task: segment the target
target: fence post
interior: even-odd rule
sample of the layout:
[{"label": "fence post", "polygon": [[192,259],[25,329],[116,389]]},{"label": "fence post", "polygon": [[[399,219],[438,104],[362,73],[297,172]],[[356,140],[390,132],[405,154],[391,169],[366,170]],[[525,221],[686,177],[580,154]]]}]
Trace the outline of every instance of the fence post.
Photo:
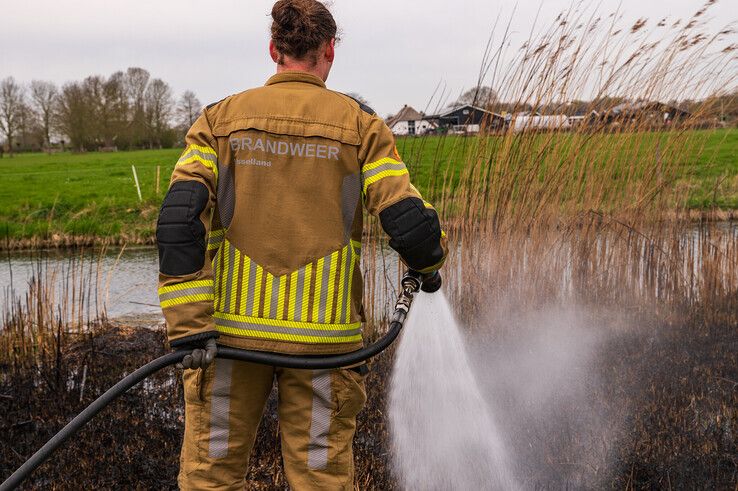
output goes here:
[{"label": "fence post", "polygon": [[160,192],[160,165],[157,165],[156,180],[156,195],[159,196]]},{"label": "fence post", "polygon": [[142,196],[138,178],[136,170],[135,165],[132,165],[132,170],[136,187],[140,203],[141,201],[142,203]]}]

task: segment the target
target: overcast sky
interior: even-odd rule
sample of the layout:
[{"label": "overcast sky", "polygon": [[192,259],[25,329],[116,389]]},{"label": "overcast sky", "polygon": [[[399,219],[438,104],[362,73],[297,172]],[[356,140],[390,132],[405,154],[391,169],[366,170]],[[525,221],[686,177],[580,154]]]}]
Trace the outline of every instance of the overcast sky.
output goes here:
[{"label": "overcast sky", "polygon": [[[97,0],[4,0],[0,13],[0,79],[10,75],[25,83],[36,78],[62,83],[95,74],[107,75],[130,66],[140,66],[171,84],[177,95],[189,88],[205,103],[217,101],[228,95],[263,83],[275,69],[268,55],[269,14],[273,0],[213,0],[209,1],[171,0],[110,2]],[[510,16],[512,2],[497,0],[370,0],[336,0],[332,7],[343,36],[328,86],[339,91],[361,93],[381,115],[395,112],[406,103],[423,110],[437,85],[442,80],[454,95],[474,85],[487,39],[497,15]],[[691,16],[703,4],[703,0],[621,0],[621,9],[628,18],[648,17],[654,19]],[[541,1],[519,0],[513,26],[518,33],[528,33]],[[717,28],[736,18],[736,0],[722,0],[710,11],[711,23]],[[542,0],[542,24],[570,5],[571,0]],[[616,8],[618,1],[602,0],[604,11]]]}]

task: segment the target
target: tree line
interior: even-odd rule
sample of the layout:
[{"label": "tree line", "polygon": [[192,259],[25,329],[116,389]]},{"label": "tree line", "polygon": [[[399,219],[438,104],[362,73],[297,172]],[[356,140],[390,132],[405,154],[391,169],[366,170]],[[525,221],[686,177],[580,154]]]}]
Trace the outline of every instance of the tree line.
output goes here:
[{"label": "tree line", "polygon": [[[536,111],[542,114],[564,114],[568,115],[585,114],[595,111],[599,113],[605,113],[622,104],[644,102],[624,97],[610,96],[601,96],[593,100],[573,100],[543,103],[532,103],[524,101],[508,102],[500,100],[497,91],[487,86],[479,86],[466,91],[455,101],[448,105],[449,109],[468,104],[486,109],[499,114],[507,113],[530,112]],[[706,120],[710,120],[734,126],[738,123],[738,90],[733,90],[721,95],[713,95],[701,100],[688,99],[661,101],[650,101],[663,103],[668,106],[682,110]]]},{"label": "tree line", "polygon": [[187,90],[176,100],[170,85],[161,79],[152,77],[147,70],[132,66],[125,71],[118,71],[107,77],[96,75],[90,76],[81,81],[68,82],[60,87],[51,82],[35,80],[26,85],[18,82],[11,76],[0,81],[0,135],[4,141],[0,144],[0,153],[36,150],[68,149],[76,151],[153,148],[171,147],[181,142],[185,133],[199,115],[201,104],[194,92]]}]

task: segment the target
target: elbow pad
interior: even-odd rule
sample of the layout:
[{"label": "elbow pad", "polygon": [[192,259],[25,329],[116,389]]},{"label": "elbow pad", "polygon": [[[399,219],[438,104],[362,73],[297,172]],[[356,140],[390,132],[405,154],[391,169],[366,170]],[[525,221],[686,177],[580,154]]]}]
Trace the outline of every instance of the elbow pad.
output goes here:
[{"label": "elbow pad", "polygon": [[441,228],[436,211],[430,208],[426,208],[422,200],[414,197],[404,199],[380,212],[379,217],[383,228],[390,238],[389,245],[398,252],[409,268],[416,270],[424,270],[441,262],[445,256],[441,244]]},{"label": "elbow pad", "polygon": [[180,276],[194,273],[203,268],[205,261],[206,243],[205,239],[206,229],[200,218],[201,214],[207,206],[209,198],[209,191],[205,185],[197,181],[178,181],[171,186],[163,202],[157,224],[156,234],[159,253],[159,268],[161,273],[170,276]]}]

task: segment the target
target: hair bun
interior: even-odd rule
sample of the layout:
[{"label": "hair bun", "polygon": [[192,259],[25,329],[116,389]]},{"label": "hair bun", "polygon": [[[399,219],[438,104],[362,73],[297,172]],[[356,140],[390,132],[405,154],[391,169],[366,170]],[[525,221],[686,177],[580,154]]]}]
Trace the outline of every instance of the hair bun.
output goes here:
[{"label": "hair bun", "polygon": [[309,54],[317,50],[324,43],[336,37],[337,27],[332,15],[324,4],[316,0],[279,0],[274,5],[271,13],[273,21],[271,29],[272,39],[277,49],[281,55],[286,55],[298,59],[303,59]]}]

